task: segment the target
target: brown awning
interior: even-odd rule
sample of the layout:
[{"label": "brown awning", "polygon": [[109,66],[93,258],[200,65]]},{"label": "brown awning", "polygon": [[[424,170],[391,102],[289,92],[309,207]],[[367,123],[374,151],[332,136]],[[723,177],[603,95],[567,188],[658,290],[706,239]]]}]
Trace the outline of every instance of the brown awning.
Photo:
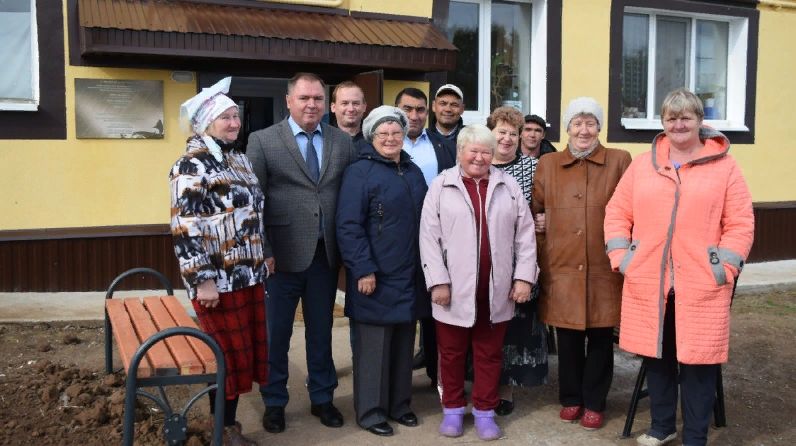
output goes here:
[{"label": "brown awning", "polygon": [[134,55],[241,60],[259,60],[350,65],[424,71],[442,71],[454,69],[457,50],[435,26],[427,21],[389,19],[348,15],[346,10],[268,8],[267,4],[252,2],[252,6],[243,6],[170,0],[77,0],[82,55],[89,57],[105,55]]}]

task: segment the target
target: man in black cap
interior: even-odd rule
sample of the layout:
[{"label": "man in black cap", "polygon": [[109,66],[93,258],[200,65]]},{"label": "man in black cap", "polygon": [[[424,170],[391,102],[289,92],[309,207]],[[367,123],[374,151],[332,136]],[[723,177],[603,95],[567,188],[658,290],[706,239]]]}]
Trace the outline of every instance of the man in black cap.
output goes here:
[{"label": "man in black cap", "polygon": [[524,119],[525,123],[523,126],[520,137],[520,149],[523,154],[537,159],[541,156],[548,153],[557,152],[556,148],[545,138],[546,130],[546,123],[544,119],[537,115],[526,115]]}]

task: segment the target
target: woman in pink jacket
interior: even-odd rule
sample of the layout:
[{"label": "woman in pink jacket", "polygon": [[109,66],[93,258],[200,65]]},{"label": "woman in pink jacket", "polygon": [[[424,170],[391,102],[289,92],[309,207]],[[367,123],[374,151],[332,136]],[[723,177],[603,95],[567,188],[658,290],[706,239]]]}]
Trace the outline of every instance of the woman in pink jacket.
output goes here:
[{"label": "woman in pink jacket", "polygon": [[621,313],[620,348],[644,356],[651,404],[651,429],[636,440],[640,445],[663,445],[676,439],[676,411],[679,383],[682,399],[683,445],[705,445],[715,396],[716,380],[719,364],[727,362],[729,342],[729,312],[734,280],[738,275],[752,246],[754,222],[750,193],[737,163],[727,154],[730,144],[724,135],[702,124],[704,113],[700,99],[688,90],[678,88],[664,99],[661,115],[664,131],[654,139],[651,151],[636,157],[619,183],[606,209],[605,228],[606,247],[612,267],[625,275]]},{"label": "woman in pink jacket", "polygon": [[502,345],[508,322],[514,314],[514,303],[528,302],[532,285],[537,280],[535,237],[532,218],[521,188],[514,178],[491,165],[497,142],[490,130],[480,124],[462,128],[457,140],[457,165],[442,172],[431,183],[423,205],[420,230],[420,252],[427,287],[431,291],[432,311],[436,323],[443,416],[439,430],[442,435],[456,437],[461,435],[466,403],[464,395],[465,361],[468,349],[472,347],[474,375],[472,395],[476,432],[483,441],[501,438],[502,433],[494,421],[502,362]]}]

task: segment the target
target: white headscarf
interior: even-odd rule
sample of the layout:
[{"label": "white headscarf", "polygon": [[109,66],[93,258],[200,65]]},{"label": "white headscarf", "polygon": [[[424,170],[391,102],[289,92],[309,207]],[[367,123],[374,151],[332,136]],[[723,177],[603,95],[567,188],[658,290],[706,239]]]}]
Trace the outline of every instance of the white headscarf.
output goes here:
[{"label": "white headscarf", "polygon": [[212,86],[204,89],[198,94],[184,102],[181,106],[180,111],[180,120],[187,130],[191,131],[196,134],[202,136],[211,153],[219,162],[223,159],[221,149],[210,136],[205,135],[206,128],[222,113],[231,107],[237,107],[236,103],[226,96],[229,90],[231,81],[231,77],[227,77],[222,79]]}]

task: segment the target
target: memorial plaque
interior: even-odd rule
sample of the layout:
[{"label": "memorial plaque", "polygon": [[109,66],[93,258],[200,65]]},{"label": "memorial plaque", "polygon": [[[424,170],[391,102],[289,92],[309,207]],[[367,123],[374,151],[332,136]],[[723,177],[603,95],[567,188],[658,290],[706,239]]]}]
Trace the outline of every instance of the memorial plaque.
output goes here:
[{"label": "memorial plaque", "polygon": [[159,80],[75,79],[76,138],[139,139],[160,139],[164,138],[163,117],[163,82]]}]

